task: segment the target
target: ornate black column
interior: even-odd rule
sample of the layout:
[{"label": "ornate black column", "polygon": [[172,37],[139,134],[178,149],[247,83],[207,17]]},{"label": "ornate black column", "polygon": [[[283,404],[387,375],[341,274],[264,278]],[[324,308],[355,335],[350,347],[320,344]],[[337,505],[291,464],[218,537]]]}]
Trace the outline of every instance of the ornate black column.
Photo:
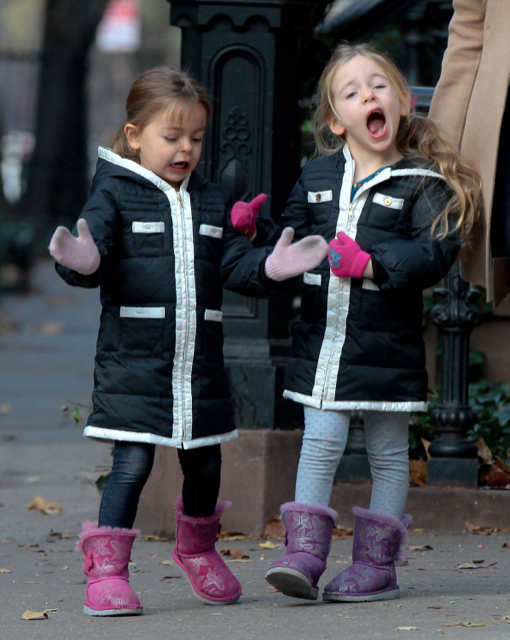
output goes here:
[{"label": "ornate black column", "polygon": [[438,427],[440,434],[429,447],[428,475],[427,486],[455,486],[476,488],[478,483],[477,445],[465,435],[476,422],[476,415],[469,406],[467,373],[469,360],[469,338],[472,330],[481,320],[481,309],[475,304],[480,294],[460,277],[459,265],[455,265],[445,280],[445,287],[434,290],[434,297],[438,303],[431,312],[431,318],[440,329],[442,340],[441,403],[432,413],[431,420]]},{"label": "ornate black column", "polygon": [[[300,115],[298,103],[302,64],[307,38],[312,36],[316,12],[325,3],[309,0],[172,0],[170,22],[182,30],[181,66],[192,73],[208,90],[213,99],[213,124],[205,143],[201,169],[209,179],[224,186],[235,200],[249,200],[262,191],[272,196],[260,214],[278,217],[300,172]],[[255,300],[226,292],[224,299],[225,354],[235,401],[238,427],[274,428],[275,405],[280,401],[281,389],[276,389],[279,376],[273,354],[283,361],[288,351],[292,293],[290,289],[267,300]]]}]

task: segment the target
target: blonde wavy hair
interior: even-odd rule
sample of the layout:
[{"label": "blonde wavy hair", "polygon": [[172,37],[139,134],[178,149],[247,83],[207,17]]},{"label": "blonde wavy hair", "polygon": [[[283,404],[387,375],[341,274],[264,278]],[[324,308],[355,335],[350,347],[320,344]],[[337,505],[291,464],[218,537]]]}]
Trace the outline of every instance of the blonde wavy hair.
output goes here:
[{"label": "blonde wavy hair", "polygon": [[[397,134],[396,143],[398,151],[404,156],[417,156],[432,163],[431,170],[437,170],[445,177],[453,192],[451,197],[445,208],[436,218],[432,227],[432,234],[435,239],[441,240],[451,233],[458,232],[464,245],[468,244],[470,235],[482,210],[481,179],[478,173],[463,161],[449,141],[439,131],[436,125],[430,120],[416,113],[413,106],[407,116],[402,116]],[[329,62],[322,74],[318,86],[319,103],[314,114],[314,131],[317,155],[331,155],[336,153],[345,145],[345,139],[341,136],[336,136],[330,129],[329,122],[335,119],[342,122],[334,108],[332,86],[335,75],[341,67],[358,55],[364,56],[372,60],[380,66],[395,89],[401,105],[408,106],[411,100],[411,91],[405,78],[396,65],[388,56],[367,44],[341,44],[335,49]]]},{"label": "blonde wavy hair", "polygon": [[133,82],[126,101],[126,122],[119,130],[114,138],[113,149],[120,156],[140,163],[139,151],[131,148],[127,140],[124,129],[126,123],[133,124],[141,130],[163,111],[167,111],[173,126],[180,126],[181,120],[191,107],[198,105],[202,106],[206,115],[207,122],[211,121],[212,111],[206,89],[187,73],[166,67],[157,67],[145,72]]}]

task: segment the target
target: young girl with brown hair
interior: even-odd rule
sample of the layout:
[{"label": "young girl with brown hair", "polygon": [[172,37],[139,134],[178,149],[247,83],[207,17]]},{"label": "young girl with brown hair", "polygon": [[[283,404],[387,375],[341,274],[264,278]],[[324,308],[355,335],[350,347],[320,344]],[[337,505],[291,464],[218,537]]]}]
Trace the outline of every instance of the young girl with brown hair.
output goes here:
[{"label": "young girl with brown hair", "polygon": [[[413,113],[411,93],[403,75],[387,56],[367,45],[339,45],[319,81],[319,105],[315,113],[316,158],[307,165],[292,192],[279,225],[293,227],[297,238],[319,233],[330,243],[329,260],[304,274],[300,321],[294,329],[292,358],[286,372],[284,396],[304,405],[305,428],[294,501],[281,506],[286,532],[286,556],[274,562],[265,578],[285,595],[317,600],[319,579],[326,567],[336,513],[328,507],[335,474],[346,444],[351,410],[362,410],[373,483],[370,509],[355,508],[353,564],[324,587],[324,601],[363,601],[399,598],[394,564],[401,554],[411,517],[404,514],[409,481],[408,430],[410,412],[427,410],[427,378],[422,330],[422,291],[440,281],[450,269],[480,210],[480,190],[478,176],[462,162],[447,141],[439,135],[433,123]],[[265,220],[256,220],[256,204],[236,203],[231,214],[234,226],[252,238],[258,228],[267,244],[274,242],[280,232]]]},{"label": "young girl with brown hair", "polygon": [[151,472],[156,445],[177,447],[184,478],[182,497],[175,506],[177,539],[172,558],[191,583],[194,595],[208,604],[236,603],[241,594],[241,585],[214,548],[221,515],[230,503],[217,504],[221,465],[220,444],[237,436],[227,378],[223,363],[222,286],[247,295],[265,296],[274,283],[318,265],[329,251],[324,238],[308,238],[291,246],[292,229],[286,231],[272,253],[269,248],[254,249],[248,239],[235,231],[230,222],[230,198],[222,188],[209,182],[196,170],[211,112],[205,89],[185,73],[160,67],[145,73],[133,83],[126,103],[127,121],[116,137],[113,150],[101,148],[91,194],[72,235],[65,227],[58,227],[49,246],[60,276],[73,286],[100,287],[102,311],[97,345],[93,407],[84,436],[115,442],[113,466],[100,504],[99,523],[84,522],[79,545],[84,554],[84,571],[88,578],[84,612],[96,616],[140,614],[143,608],[128,581],[128,566],[133,541],[139,532],[133,528],[140,494]]}]

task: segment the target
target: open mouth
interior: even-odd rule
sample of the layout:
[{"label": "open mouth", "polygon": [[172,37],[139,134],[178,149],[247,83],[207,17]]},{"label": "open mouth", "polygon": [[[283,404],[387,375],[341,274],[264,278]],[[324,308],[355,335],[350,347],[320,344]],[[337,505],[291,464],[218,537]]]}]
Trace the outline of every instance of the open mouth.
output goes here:
[{"label": "open mouth", "polygon": [[375,110],[369,114],[367,120],[367,127],[369,132],[372,137],[377,139],[382,137],[386,134],[387,128],[386,118],[381,110]]},{"label": "open mouth", "polygon": [[184,162],[179,162],[171,163],[170,165],[171,169],[179,171],[182,171],[187,169],[190,163],[182,161]]}]

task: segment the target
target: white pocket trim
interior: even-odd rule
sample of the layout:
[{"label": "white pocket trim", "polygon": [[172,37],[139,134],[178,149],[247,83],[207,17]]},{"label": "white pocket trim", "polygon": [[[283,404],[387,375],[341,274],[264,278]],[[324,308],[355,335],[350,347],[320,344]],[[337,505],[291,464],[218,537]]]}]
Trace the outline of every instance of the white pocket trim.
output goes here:
[{"label": "white pocket trim", "polygon": [[373,280],[368,278],[364,278],[362,284],[362,289],[364,289],[374,291],[380,291],[380,288],[375,284]]},{"label": "white pocket trim", "polygon": [[201,224],[199,230],[199,234],[208,236],[221,239],[223,236],[223,229],[224,228],[205,224]]},{"label": "white pocket trim", "polygon": [[133,221],[132,226],[132,233],[145,233],[147,234],[152,233],[165,233],[165,222],[149,222]]},{"label": "white pocket trim", "polygon": [[326,191],[314,192],[308,192],[307,195],[308,199],[308,203],[312,203],[317,204],[319,203],[331,201],[333,197],[333,193],[331,189]]},{"label": "white pocket trim", "polygon": [[378,204],[388,208],[399,210],[403,208],[404,203],[404,199],[394,197],[385,195],[377,192],[374,196],[373,201],[376,204]]},{"label": "white pocket trim", "polygon": [[321,274],[317,274],[306,272],[303,275],[303,282],[306,284],[311,285],[320,286],[322,281],[322,276]]},{"label": "white pocket trim", "polygon": [[221,322],[223,317],[223,312],[218,310],[205,309],[204,319],[207,320],[217,322]]},{"label": "white pocket trim", "polygon": [[165,307],[128,307],[120,306],[120,317],[128,318],[145,319],[158,319],[165,318]]}]

